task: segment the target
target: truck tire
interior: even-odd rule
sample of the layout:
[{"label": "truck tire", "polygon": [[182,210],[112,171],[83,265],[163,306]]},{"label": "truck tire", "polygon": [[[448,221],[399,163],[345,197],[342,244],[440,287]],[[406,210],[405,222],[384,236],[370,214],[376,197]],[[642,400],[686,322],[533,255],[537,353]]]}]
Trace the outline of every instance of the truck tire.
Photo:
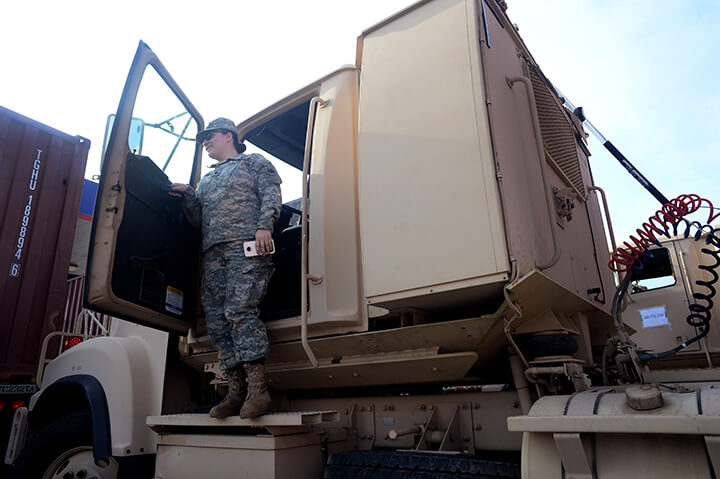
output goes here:
[{"label": "truck tire", "polygon": [[577,338],[569,334],[535,334],[521,340],[521,348],[526,354],[529,359],[546,356],[572,356],[579,350],[579,344]]},{"label": "truck tire", "polygon": [[420,452],[394,451],[346,451],[330,455],[324,474],[324,479],[411,479],[520,479],[520,464],[480,459],[471,457]]},{"label": "truck tire", "polygon": [[[97,464],[93,458],[91,418],[89,412],[82,411],[68,414],[57,419],[48,425],[37,434],[31,437],[12,468],[10,475],[10,479],[44,479],[68,477],[82,477],[102,479],[116,479],[118,470],[118,463],[114,458],[110,458]],[[84,474],[77,474],[84,469]]]}]

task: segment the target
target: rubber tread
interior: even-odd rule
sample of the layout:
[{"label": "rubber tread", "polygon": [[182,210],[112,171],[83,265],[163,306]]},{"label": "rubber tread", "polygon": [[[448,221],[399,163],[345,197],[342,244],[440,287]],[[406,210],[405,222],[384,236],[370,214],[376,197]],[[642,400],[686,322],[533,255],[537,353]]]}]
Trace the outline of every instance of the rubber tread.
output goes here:
[{"label": "rubber tread", "polygon": [[27,479],[40,478],[48,466],[60,455],[75,447],[92,445],[92,425],[90,413],[86,411],[80,411],[60,417],[30,439],[18,458],[10,473],[10,479]]},{"label": "rubber tread", "polygon": [[485,460],[463,456],[405,451],[347,451],[329,456],[323,479],[471,479],[520,479],[520,464],[497,461]]}]

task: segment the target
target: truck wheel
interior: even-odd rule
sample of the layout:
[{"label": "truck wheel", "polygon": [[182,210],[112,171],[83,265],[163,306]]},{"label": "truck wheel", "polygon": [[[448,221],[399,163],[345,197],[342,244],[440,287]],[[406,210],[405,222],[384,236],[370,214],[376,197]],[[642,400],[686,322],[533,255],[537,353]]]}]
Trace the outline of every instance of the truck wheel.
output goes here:
[{"label": "truck wheel", "polygon": [[10,477],[17,479],[24,478],[53,479],[66,477],[81,478],[113,479],[117,478],[118,466],[117,461],[113,458],[96,462],[93,457],[91,420],[88,412],[82,411],[63,416],[51,423],[30,439],[12,469]]},{"label": "truck wheel", "polygon": [[430,453],[426,452],[392,451],[347,451],[331,455],[325,468],[324,479],[383,479],[387,478],[400,479],[520,479],[520,468],[518,464],[501,461],[487,460],[472,457]]},{"label": "truck wheel", "polygon": [[572,356],[579,350],[579,344],[577,338],[569,334],[536,334],[522,339],[520,348],[526,353],[529,359],[545,356]]}]

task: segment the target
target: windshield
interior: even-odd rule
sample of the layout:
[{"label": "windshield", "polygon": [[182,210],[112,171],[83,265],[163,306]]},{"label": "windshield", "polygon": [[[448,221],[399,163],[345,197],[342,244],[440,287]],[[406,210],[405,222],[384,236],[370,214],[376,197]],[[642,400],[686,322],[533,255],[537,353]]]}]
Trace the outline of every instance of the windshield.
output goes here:
[{"label": "windshield", "polygon": [[133,126],[142,124],[142,133],[138,136],[137,127],[131,129],[128,147],[133,153],[149,157],[168,177],[171,182],[190,183],[196,144],[195,139],[198,132],[198,120],[189,113],[180,100],[151,65],[145,72],[136,100],[133,112]]}]

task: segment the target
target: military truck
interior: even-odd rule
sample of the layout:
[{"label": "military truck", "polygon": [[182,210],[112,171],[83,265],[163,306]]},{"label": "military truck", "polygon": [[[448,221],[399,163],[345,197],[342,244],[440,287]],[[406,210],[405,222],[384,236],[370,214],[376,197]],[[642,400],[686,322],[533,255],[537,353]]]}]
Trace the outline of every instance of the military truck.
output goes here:
[{"label": "military truck", "polygon": [[[593,183],[582,110],[570,109],[536,63],[505,12],[504,2],[489,0],[424,0],[369,28],[358,37],[356,62],[320,78],[237,124],[239,138],[274,161],[288,183],[303,193],[285,206],[274,230],[276,270],[261,312],[272,341],[266,368],[275,411],[255,419],[212,419],[205,414],[225,384],[205,328],[199,299],[199,233],[185,221],[180,204],[166,193],[171,182],[199,182],[202,150],[193,140],[204,125],[202,117],[149,47],[140,42],[108,137],[93,222],[86,300],[90,308],[128,320],[114,321],[110,336],[82,342],[50,363],[25,415],[18,414],[12,461],[16,477],[329,477],[716,477],[720,461],[716,356],[720,337],[709,321],[691,320],[687,327],[681,305],[709,317],[714,304],[692,295],[712,296],[719,248],[710,201],[691,195],[668,201],[651,225],[664,225],[669,244],[653,228],[609,251],[601,189]],[[710,218],[695,221],[701,206],[710,206]]]}]

